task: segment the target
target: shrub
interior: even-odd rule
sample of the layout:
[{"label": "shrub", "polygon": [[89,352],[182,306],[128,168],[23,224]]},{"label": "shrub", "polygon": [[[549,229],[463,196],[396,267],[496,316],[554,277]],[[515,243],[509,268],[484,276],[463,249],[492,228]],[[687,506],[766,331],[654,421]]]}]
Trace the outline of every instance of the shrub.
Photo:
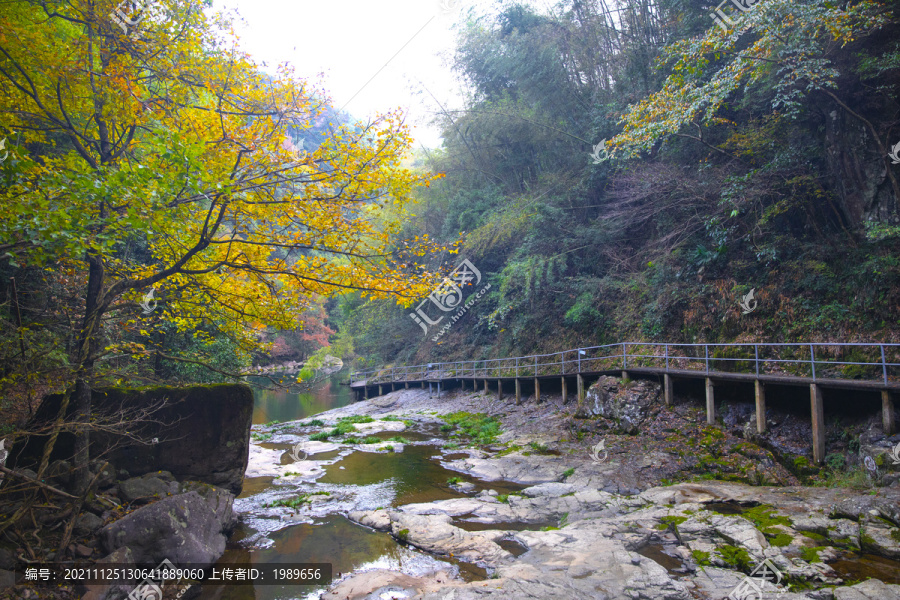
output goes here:
[{"label": "shrub", "polygon": [[[736,372],[747,373],[754,372],[755,367],[754,354],[749,348],[725,346],[727,347],[717,347],[712,353],[710,357],[710,369],[725,372]],[[713,360],[715,359],[752,359],[750,360]]]},{"label": "shrub", "polygon": [[[454,426],[463,433],[473,439],[474,443],[485,445],[496,442],[496,437],[501,433],[500,426],[500,422],[493,418],[480,413],[457,412],[449,414],[442,417],[447,424],[440,429],[448,431],[454,427]],[[444,429],[448,426],[450,429]]]},{"label": "shrub", "polygon": [[563,472],[563,478],[567,478],[574,474],[575,470],[574,468],[569,468]]},{"label": "shrub", "polygon": [[834,470],[840,470],[844,468],[846,463],[846,460],[843,454],[837,453],[832,453],[827,455],[825,461],[828,467]]},{"label": "shrub", "polygon": [[723,560],[728,564],[735,567],[739,570],[747,572],[753,567],[753,559],[745,549],[726,544],[717,547],[717,549]]},{"label": "shrub", "polygon": [[807,547],[801,548],[800,554],[802,559],[810,563],[819,562],[819,551],[826,548],[823,546],[819,546],[815,547]]},{"label": "shrub", "polygon": [[789,546],[793,541],[793,537],[786,533],[779,533],[768,539],[769,544],[776,547],[782,547]]},{"label": "shrub", "polygon": [[347,423],[351,424],[360,423],[370,423],[374,421],[372,417],[368,415],[351,415],[353,416],[341,417],[338,420],[339,425],[342,423]]},{"label": "shrub", "polygon": [[330,432],[332,436],[346,435],[350,433],[356,432],[356,429],[351,422],[339,422],[337,426]]},{"label": "shrub", "polygon": [[531,441],[533,442],[529,442],[529,446],[537,453],[542,454],[548,454],[550,451],[549,447],[543,444]]}]

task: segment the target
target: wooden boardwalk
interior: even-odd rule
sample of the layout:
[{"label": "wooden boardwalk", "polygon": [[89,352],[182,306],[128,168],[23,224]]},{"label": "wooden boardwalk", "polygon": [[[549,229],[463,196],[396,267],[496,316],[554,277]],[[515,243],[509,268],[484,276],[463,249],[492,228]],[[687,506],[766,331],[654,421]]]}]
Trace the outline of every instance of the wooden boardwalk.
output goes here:
[{"label": "wooden boardwalk", "polygon": [[821,464],[825,457],[825,421],[822,389],[865,390],[881,393],[882,427],[887,435],[895,433],[895,414],[894,397],[900,389],[900,344],[869,343],[682,344],[627,342],[617,344],[581,348],[543,355],[385,367],[381,369],[351,373],[350,385],[360,399],[368,399],[370,392],[380,395],[399,386],[436,388],[438,394],[450,387],[483,384],[485,392],[489,390],[489,381],[495,385],[498,398],[502,398],[505,387],[513,387],[517,404],[521,402],[523,384],[532,389],[536,399],[540,402],[541,382],[559,381],[564,402],[569,400],[569,385],[574,384],[578,405],[584,402],[586,385],[604,375],[661,379],[666,405],[673,405],[673,380],[704,380],[707,424],[715,424],[715,383],[729,381],[754,385],[757,432],[766,432],[765,386],[809,386],[813,458]]}]

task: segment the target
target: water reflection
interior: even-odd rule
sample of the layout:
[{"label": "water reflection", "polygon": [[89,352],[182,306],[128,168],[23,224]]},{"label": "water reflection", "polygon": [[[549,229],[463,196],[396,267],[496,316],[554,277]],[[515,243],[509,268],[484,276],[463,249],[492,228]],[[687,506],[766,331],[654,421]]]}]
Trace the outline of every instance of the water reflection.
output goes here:
[{"label": "water reflection", "polygon": [[[219,568],[231,563],[251,563],[259,569],[269,570],[278,562],[301,563],[331,563],[334,577],[357,569],[386,568],[405,572],[412,575],[421,574],[440,569],[453,569],[453,565],[438,560],[422,552],[399,545],[386,533],[379,533],[355,524],[340,516],[335,515],[315,525],[299,524],[272,534],[273,547],[251,551],[244,548],[229,548],[217,564]],[[269,600],[305,597],[324,588],[315,586],[279,586],[259,585],[255,586],[215,585],[205,584],[200,596],[200,600]]]},{"label": "water reflection", "polygon": [[[312,389],[300,391],[296,388],[284,390],[263,389],[272,384],[267,378],[252,377],[247,380],[253,389],[255,399],[253,417],[253,424],[262,424],[274,421],[290,421],[305,418],[332,409],[350,404],[353,400],[352,394],[348,385],[340,385],[348,382],[345,374],[337,373]],[[284,376],[284,382],[289,382],[296,374],[288,374]],[[278,376],[272,376],[277,380]]]}]

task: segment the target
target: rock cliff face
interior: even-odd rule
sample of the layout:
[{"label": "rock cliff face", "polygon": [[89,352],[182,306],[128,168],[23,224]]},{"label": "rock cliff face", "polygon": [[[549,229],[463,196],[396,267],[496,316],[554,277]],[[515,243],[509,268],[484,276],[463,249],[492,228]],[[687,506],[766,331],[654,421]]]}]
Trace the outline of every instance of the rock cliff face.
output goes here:
[{"label": "rock cliff face", "polygon": [[658,401],[660,394],[660,386],[656,383],[644,380],[636,380],[625,386],[614,377],[603,376],[587,390],[585,401],[575,416],[583,418],[604,417],[615,423],[614,429],[615,433],[637,434],[652,404]]},{"label": "rock cliff face", "polygon": [[[110,388],[95,390],[93,396],[94,418],[127,422],[128,435],[117,435],[96,431],[91,434],[91,456],[101,455],[119,470],[125,470],[131,477],[154,471],[169,471],[176,479],[200,481],[240,493],[248,459],[250,428],[252,420],[253,399],[252,390],[246,385],[222,384],[180,388],[162,387],[139,389]],[[30,467],[39,460],[46,436],[33,436],[24,444],[17,445],[10,457],[17,467]],[[54,395],[46,398],[40,406],[30,427],[33,431],[52,421],[56,416],[62,396]],[[64,433],[58,438],[52,459],[70,459],[73,454],[74,436]]]}]

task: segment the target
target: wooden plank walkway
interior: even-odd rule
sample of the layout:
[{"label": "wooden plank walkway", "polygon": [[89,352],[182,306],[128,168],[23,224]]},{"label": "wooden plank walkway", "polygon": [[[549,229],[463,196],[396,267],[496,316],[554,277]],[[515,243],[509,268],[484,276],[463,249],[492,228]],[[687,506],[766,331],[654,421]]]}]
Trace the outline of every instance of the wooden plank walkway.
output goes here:
[{"label": "wooden plank walkway", "polygon": [[[523,380],[533,386],[536,401],[540,401],[541,381],[559,380],[564,401],[568,401],[568,384],[574,380],[579,406],[585,401],[586,382],[607,375],[662,379],[665,403],[671,406],[673,402],[673,379],[703,379],[705,386],[707,424],[715,424],[715,383],[729,381],[754,384],[758,433],[765,433],[765,390],[767,385],[809,386],[813,458],[821,464],[825,457],[825,427],[822,388],[881,392],[882,425],[887,436],[895,433],[895,406],[893,397],[900,389],[900,343],[856,343],[684,344],[627,342],[617,344],[575,349],[544,355],[388,367],[376,370],[350,373],[350,385],[360,399],[368,399],[371,390],[381,396],[388,385],[392,391],[398,386],[436,387],[438,394],[449,386],[472,384],[475,390],[481,381],[487,393],[489,381],[495,383],[498,397],[502,399],[505,383],[514,383],[516,404],[521,402]],[[809,374],[796,374],[808,370]]]}]

